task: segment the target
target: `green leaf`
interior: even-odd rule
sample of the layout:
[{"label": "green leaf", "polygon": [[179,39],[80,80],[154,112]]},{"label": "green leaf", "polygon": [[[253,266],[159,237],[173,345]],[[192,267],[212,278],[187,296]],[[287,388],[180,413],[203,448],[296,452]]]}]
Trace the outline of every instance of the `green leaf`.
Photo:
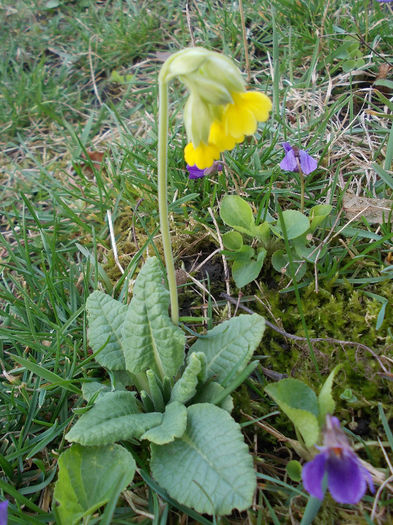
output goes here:
[{"label": "green leaf", "polygon": [[120,440],[129,440],[133,438],[139,438],[144,432],[152,427],[160,424],[162,419],[162,414],[157,412],[145,414],[139,412],[134,392],[122,391],[116,391],[103,394],[98,399],[93,407],[87,413],[83,414],[77,422],[71,429],[66,436],[67,441],[77,442],[83,445],[89,446],[110,444]]},{"label": "green leaf", "polygon": [[255,222],[251,207],[246,201],[239,196],[235,195],[228,195],[223,198],[220,209],[220,216],[224,223],[238,231],[252,236],[255,225]]},{"label": "green leaf", "polygon": [[182,438],[163,446],[152,445],[151,469],[155,480],[174,498],[182,504],[190,506],[201,513],[221,515],[230,514],[233,509],[244,510],[250,506],[256,486],[256,477],[251,458],[238,425],[226,411],[207,403],[191,405],[188,409],[187,429]]},{"label": "green leaf", "polygon": [[163,417],[161,424],[150,429],[141,436],[141,439],[146,439],[153,443],[160,445],[166,444],[172,442],[176,438],[182,437],[186,429],[187,421],[187,411],[186,406],[176,401],[167,405]]},{"label": "green leaf", "polygon": [[256,260],[254,259],[247,260],[245,261],[236,259],[232,266],[232,275],[236,285],[239,289],[245,286],[257,278],[262,268],[267,251],[263,248],[260,248]]},{"label": "green leaf", "polygon": [[223,235],[222,236],[222,240],[225,248],[232,251],[237,251],[241,249],[243,245],[243,240],[242,235],[238,232],[233,230],[229,232],[228,232]]},{"label": "green leaf", "polygon": [[[212,381],[203,386],[196,396],[192,400],[193,404],[200,403],[213,403],[216,398],[225,390],[223,386],[216,382]],[[222,402],[216,405],[231,413],[234,406],[232,398],[229,394]]]},{"label": "green leaf", "polygon": [[254,226],[253,230],[253,234],[256,238],[266,244],[269,240],[270,234],[270,229],[269,222],[265,221],[257,226]]},{"label": "green leaf", "polygon": [[311,222],[310,231],[314,232],[319,225],[321,225],[331,212],[333,208],[331,205],[326,205],[320,204],[322,205],[317,205],[311,208],[309,216]]},{"label": "green leaf", "polygon": [[299,482],[301,481],[301,477],[302,467],[298,460],[292,460],[287,463],[286,468],[288,475],[292,481]]},{"label": "green leaf", "polygon": [[[305,215],[298,211],[294,210],[285,210],[282,214],[283,220],[285,227],[286,233],[288,240],[294,239],[302,235],[309,230],[310,226],[309,219]],[[274,234],[283,239],[283,231],[282,226],[279,219],[275,225],[269,225]]]},{"label": "green leaf", "polygon": [[175,376],[184,360],[185,335],[181,329],[173,324],[168,314],[169,302],[169,293],[162,283],[163,277],[157,257],[150,257],[142,268],[135,282],[133,297],[126,315],[123,332],[124,351],[127,370],[135,374],[151,369],[155,371],[161,379],[166,376],[171,377]]},{"label": "green leaf", "polygon": [[228,385],[233,377],[239,373],[245,368],[253,353],[259,344],[263,335],[265,327],[265,322],[263,318],[257,314],[251,315],[241,315],[227,320],[207,332],[205,336],[198,339],[190,348],[190,352],[202,352],[206,355],[207,361],[207,378],[213,378],[224,386]]},{"label": "green leaf", "polygon": [[187,365],[182,375],[173,387],[170,400],[172,401],[170,402],[177,401],[184,404],[191,399],[192,399],[196,392],[196,388],[198,384],[199,380],[204,381],[205,377],[204,376],[206,372],[206,356],[201,352],[196,352],[189,355]]},{"label": "green leaf", "polygon": [[110,370],[125,370],[125,363],[123,351],[122,334],[123,324],[128,307],[120,302],[113,299],[108,295],[99,291],[95,291],[87,298],[86,307],[88,315],[88,334],[89,342],[94,352],[98,352],[94,359],[102,366]]},{"label": "green leaf", "polygon": [[59,473],[54,492],[54,498],[59,504],[57,511],[60,521],[59,525],[72,525],[79,524],[83,517],[89,516],[97,509],[119,495],[133,479],[135,473],[136,465],[132,455],[125,449],[119,445],[112,445],[104,447],[83,447],[79,445],[72,445],[68,450],[61,454],[58,461]]},{"label": "green leaf", "polygon": [[339,364],[333,369],[326,380],[321,389],[318,397],[319,413],[319,421],[321,426],[325,423],[325,419],[327,414],[333,415],[335,408],[335,402],[332,396],[332,387],[335,375],[341,369],[343,365]]},{"label": "green leaf", "polygon": [[318,439],[320,430],[318,420],[319,412],[318,401],[315,392],[303,382],[292,378],[288,378],[266,386],[265,390],[268,395],[272,397],[284,413],[288,416],[302,436],[307,447],[309,447],[316,443]]},{"label": "green leaf", "polygon": [[82,395],[84,399],[88,402],[93,398],[93,396],[97,394],[100,395],[111,391],[110,387],[101,383],[94,381],[92,382],[86,382],[82,384]]},{"label": "green leaf", "polygon": [[271,260],[272,265],[275,270],[292,278],[295,278],[298,283],[305,274],[307,270],[307,265],[304,263],[293,262],[294,270],[294,275],[291,274],[288,255],[286,254],[284,250],[278,250],[273,253]]}]

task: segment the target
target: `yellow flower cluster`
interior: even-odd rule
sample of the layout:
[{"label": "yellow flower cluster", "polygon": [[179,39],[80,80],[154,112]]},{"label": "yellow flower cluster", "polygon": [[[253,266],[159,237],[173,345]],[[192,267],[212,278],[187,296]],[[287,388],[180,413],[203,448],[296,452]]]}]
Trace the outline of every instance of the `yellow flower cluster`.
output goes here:
[{"label": "yellow flower cluster", "polygon": [[273,104],[265,94],[253,91],[239,92],[231,93],[233,102],[226,104],[224,107],[220,118],[213,121],[210,127],[208,139],[208,143],[202,141],[196,146],[190,141],[185,148],[184,153],[185,161],[191,166],[195,165],[200,169],[204,169],[210,167],[214,161],[219,159],[220,154],[224,151],[233,149],[237,143],[241,143],[244,140],[245,136],[254,134],[257,128],[257,123],[267,121]]}]

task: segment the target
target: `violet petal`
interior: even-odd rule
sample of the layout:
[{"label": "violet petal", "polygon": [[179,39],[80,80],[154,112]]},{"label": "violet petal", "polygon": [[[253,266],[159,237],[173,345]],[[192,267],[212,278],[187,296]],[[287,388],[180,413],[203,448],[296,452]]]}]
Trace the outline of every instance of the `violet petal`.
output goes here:
[{"label": "violet petal", "polygon": [[300,164],[302,170],[305,175],[309,174],[317,169],[317,161],[310,156],[307,152],[303,150],[299,150],[299,154]]},{"label": "violet petal", "polygon": [[351,451],[345,451],[341,457],[336,457],[332,451],[326,462],[326,467],[328,475],[328,486],[333,499],[339,503],[350,504],[357,504],[363,496],[366,490],[366,479],[364,470],[355,454]]},{"label": "violet petal", "polygon": [[0,525],[7,525],[8,504],[8,499],[4,501],[0,502]]},{"label": "violet petal", "polygon": [[286,153],[292,150],[293,149],[291,145],[289,144],[291,143],[285,142],[281,144],[284,149]]},{"label": "violet petal", "polygon": [[324,496],[322,487],[322,483],[325,471],[325,463],[327,459],[327,454],[329,454],[325,451],[316,456],[313,460],[307,463],[303,466],[302,473],[302,477],[304,488],[313,496],[321,500],[322,500]]},{"label": "violet petal", "polygon": [[280,163],[279,165],[282,170],[295,172],[298,171],[298,167],[294,152],[292,149],[286,153],[283,159]]},{"label": "violet petal", "polygon": [[201,169],[199,169],[196,165],[192,166],[191,166],[187,164],[187,169],[189,172],[189,179],[196,179],[201,178],[205,176],[205,170]]}]

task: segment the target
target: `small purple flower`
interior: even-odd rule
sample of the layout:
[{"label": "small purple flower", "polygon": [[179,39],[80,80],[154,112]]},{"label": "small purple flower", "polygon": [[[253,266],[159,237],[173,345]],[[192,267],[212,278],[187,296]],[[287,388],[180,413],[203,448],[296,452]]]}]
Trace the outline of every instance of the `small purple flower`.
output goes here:
[{"label": "small purple flower", "polygon": [[286,171],[299,172],[299,164],[302,171],[305,175],[309,175],[312,172],[317,169],[317,161],[310,156],[305,150],[301,150],[296,147],[292,147],[289,143],[285,142],[282,145],[286,153],[283,159],[280,164],[281,169]]},{"label": "small purple flower", "polygon": [[0,502],[0,525],[7,525],[8,504],[8,500],[7,500]]},{"label": "small purple flower", "polygon": [[339,420],[335,417],[327,415],[325,427],[323,431],[323,446],[318,448],[321,452],[311,461],[305,464],[302,471],[302,478],[305,489],[313,496],[322,500],[324,496],[322,486],[322,480],[327,472],[327,484],[333,499],[339,503],[350,504],[357,504],[365,493],[368,485],[370,491],[374,492],[372,478],[355,453],[351,448],[347,438],[340,426]]},{"label": "small purple flower", "polygon": [[208,175],[211,175],[217,172],[222,170],[222,164],[219,162],[215,161],[211,167],[203,169],[199,169],[196,165],[192,166],[191,166],[187,164],[187,169],[189,172],[189,179],[196,179],[201,178]]}]

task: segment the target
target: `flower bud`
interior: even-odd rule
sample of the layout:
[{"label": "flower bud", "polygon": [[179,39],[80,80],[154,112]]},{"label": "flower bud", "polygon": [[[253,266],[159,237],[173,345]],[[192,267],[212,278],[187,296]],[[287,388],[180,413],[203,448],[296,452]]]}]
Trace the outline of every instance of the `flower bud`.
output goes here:
[{"label": "flower bud", "polygon": [[198,70],[206,60],[208,55],[210,52],[203,48],[196,47],[194,48],[187,48],[171,56],[167,61],[164,68],[165,80],[168,81],[175,77],[188,75]]}]

